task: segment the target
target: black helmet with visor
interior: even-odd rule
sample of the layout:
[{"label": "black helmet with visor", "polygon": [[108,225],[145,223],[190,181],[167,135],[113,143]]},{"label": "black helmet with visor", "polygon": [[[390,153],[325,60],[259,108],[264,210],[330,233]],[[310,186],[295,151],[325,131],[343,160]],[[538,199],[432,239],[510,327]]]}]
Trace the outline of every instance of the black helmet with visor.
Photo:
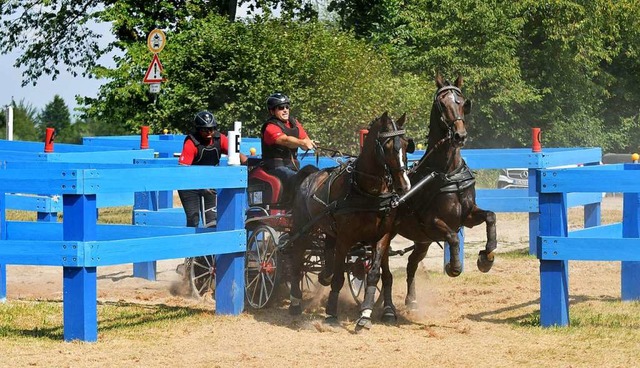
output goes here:
[{"label": "black helmet with visor", "polygon": [[290,101],[289,97],[282,93],[274,93],[268,97],[267,102],[266,100],[268,110],[270,111],[281,105],[289,105]]},{"label": "black helmet with visor", "polygon": [[212,113],[205,111],[201,111],[196,114],[194,120],[194,124],[196,129],[208,128],[217,129],[217,123]]}]

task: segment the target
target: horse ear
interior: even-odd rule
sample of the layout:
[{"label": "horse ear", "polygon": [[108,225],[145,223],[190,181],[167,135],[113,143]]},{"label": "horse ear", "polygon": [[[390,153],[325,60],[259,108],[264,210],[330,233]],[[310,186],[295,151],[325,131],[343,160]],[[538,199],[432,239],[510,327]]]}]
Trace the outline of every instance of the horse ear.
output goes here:
[{"label": "horse ear", "polygon": [[461,75],[458,75],[458,76],[454,84],[457,88],[461,89],[463,84],[463,79]]},{"label": "horse ear", "polygon": [[463,107],[465,115],[470,113],[472,108],[472,101],[470,100],[466,100]]},{"label": "horse ear", "polygon": [[409,138],[408,141],[407,149],[407,153],[414,153],[416,147],[415,142],[413,138]]},{"label": "horse ear", "polygon": [[405,124],[406,118],[406,111],[398,120],[396,123],[397,126],[401,128]]},{"label": "horse ear", "polygon": [[442,88],[445,84],[444,80],[441,74],[439,72],[436,74],[435,83],[436,81],[436,86],[438,89]]}]

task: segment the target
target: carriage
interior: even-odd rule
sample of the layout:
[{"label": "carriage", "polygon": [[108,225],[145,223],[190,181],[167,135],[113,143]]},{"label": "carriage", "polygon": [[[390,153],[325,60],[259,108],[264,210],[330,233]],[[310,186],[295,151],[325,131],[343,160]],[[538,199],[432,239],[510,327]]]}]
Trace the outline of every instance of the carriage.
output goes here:
[{"label": "carriage", "polygon": [[[275,301],[287,295],[289,286],[286,275],[289,269],[286,257],[278,251],[278,244],[284,242],[291,230],[291,199],[284,195],[285,191],[280,179],[267,173],[260,164],[260,159],[249,157],[248,206],[246,213],[245,228],[247,232],[247,248],[245,256],[245,301],[250,308],[259,309],[267,307]],[[211,255],[186,258],[179,272],[183,274],[184,280],[189,286],[193,296],[201,298],[213,293],[215,285],[215,257]],[[345,260],[349,290],[356,303],[360,304],[363,299],[365,284],[365,276],[371,266],[373,247],[369,244],[362,243],[352,249]],[[325,234],[317,232],[312,234],[305,256],[301,286],[303,290],[313,293],[319,289],[318,276],[325,266],[324,246]],[[350,157],[336,157],[334,152],[337,166]],[[201,214],[213,210],[202,207]],[[213,222],[203,226],[216,226]]]}]

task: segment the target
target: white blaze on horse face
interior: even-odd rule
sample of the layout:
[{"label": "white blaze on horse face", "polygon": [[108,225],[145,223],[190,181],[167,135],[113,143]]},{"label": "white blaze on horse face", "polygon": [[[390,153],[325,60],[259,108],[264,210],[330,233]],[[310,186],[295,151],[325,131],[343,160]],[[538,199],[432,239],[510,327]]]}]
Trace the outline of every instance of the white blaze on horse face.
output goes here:
[{"label": "white blaze on horse face", "polygon": [[[402,176],[406,186],[407,187],[403,189],[406,191],[410,190],[411,186],[410,180],[408,177],[407,173],[404,169],[402,172]],[[403,148],[398,149],[398,162],[404,167],[408,166],[407,165],[407,164],[404,160],[405,154],[404,156]]]}]

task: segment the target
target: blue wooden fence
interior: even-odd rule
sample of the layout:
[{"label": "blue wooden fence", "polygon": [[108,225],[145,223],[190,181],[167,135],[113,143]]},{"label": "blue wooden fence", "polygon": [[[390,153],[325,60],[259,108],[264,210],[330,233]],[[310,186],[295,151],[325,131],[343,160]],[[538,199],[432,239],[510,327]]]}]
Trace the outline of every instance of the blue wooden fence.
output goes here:
[{"label": "blue wooden fence", "polygon": [[[640,193],[638,187],[640,180],[640,164],[617,164],[591,167],[555,170],[541,170],[537,178],[536,188],[539,192],[540,214],[540,234],[536,239],[536,254],[540,261],[540,317],[542,326],[565,326],[569,324],[569,281],[568,260],[595,261],[621,261],[621,299],[627,301],[640,299]],[[604,225],[568,232],[567,207],[567,193],[586,193],[588,192],[623,192],[623,215],[622,222],[608,225]]]},{"label": "blue wooden fence", "polygon": [[[58,164],[56,170],[95,170],[109,172],[135,167],[139,173],[167,170],[179,170],[175,156],[181,151],[184,136],[164,135],[149,135],[149,149],[139,150],[140,139],[136,136],[105,137],[85,138],[83,146],[56,144],[56,153],[41,154],[42,143],[20,142],[19,146],[12,142],[0,141],[0,160],[8,161],[1,167],[8,173],[20,172],[20,165],[11,161],[18,159],[30,161],[29,167],[40,170],[46,162],[75,162],[75,167]],[[462,155],[473,170],[511,168],[525,168],[529,170],[529,189],[477,189],[477,201],[479,206],[496,212],[529,212],[530,251],[533,255],[539,253],[538,236],[542,234],[541,225],[545,220],[541,217],[546,204],[536,185],[540,178],[540,169],[577,164],[590,166],[598,164],[602,156],[600,148],[545,148],[542,152],[534,153],[529,149],[501,149],[463,150]],[[181,228],[185,221],[182,209],[173,209],[172,194],[174,189],[186,189],[183,183],[166,186],[151,185],[137,186],[126,189],[129,196],[122,200],[114,200],[117,196],[113,190],[101,190],[94,203],[88,201],[79,207],[105,206],[131,204],[131,194],[135,192],[133,224],[147,225],[146,229],[176,229],[165,225],[170,224]],[[85,212],[65,203],[65,199],[70,195],[84,196],[89,193],[62,194],[59,190],[29,189],[30,196],[6,194],[2,197],[2,208],[29,209],[38,211],[43,219],[49,214],[63,210],[80,212],[79,216]],[[585,231],[600,229],[600,204],[602,191],[621,191],[610,188],[604,190],[578,190],[565,192],[562,198],[565,213],[567,207],[584,206],[585,216]],[[179,258],[197,254],[185,252],[143,258],[133,255],[120,263],[134,262],[134,275],[155,280],[155,259]],[[60,228],[54,232],[64,240],[90,240],[98,234],[105,236],[101,225],[96,225],[92,218],[77,223],[89,222],[94,225],[78,225],[90,229],[95,226],[94,234],[87,239],[78,239],[78,230],[69,229],[65,235],[64,226],[50,224],[51,229]],[[224,177],[225,173],[213,175],[208,171],[208,176],[189,172],[188,177],[202,176],[214,180],[201,187],[223,189],[228,183],[227,179],[220,182],[212,179]],[[304,158],[303,163],[326,167],[335,166],[338,159],[322,158],[317,162],[312,153]],[[260,141],[255,138],[241,138],[241,152],[249,155],[249,148],[255,148],[260,156]],[[0,302],[6,295],[6,276],[5,261],[0,257]],[[14,225],[3,220],[0,224],[1,241],[15,240],[7,237]],[[241,229],[243,225],[243,214],[239,219],[235,213],[233,229]],[[418,151],[408,157],[412,162],[421,158],[425,151]],[[80,285],[75,285],[69,281],[68,289],[86,288],[85,281],[80,281]],[[224,229],[225,215],[220,211],[220,220],[218,230]],[[225,205],[227,190],[222,190],[219,205]],[[242,272],[235,268],[235,263],[227,279],[236,273],[242,279]],[[197,234],[207,234],[212,230],[200,229],[190,229]],[[89,279],[89,285],[93,276],[81,273],[77,280]],[[236,192],[231,201],[236,204],[247,199],[238,197]],[[122,167],[109,166],[112,162],[133,163]],[[617,227],[603,227],[611,234]],[[198,254],[220,253],[219,249]],[[75,331],[70,338],[82,338]],[[65,317],[65,338],[67,338],[67,322]],[[124,229],[141,228],[122,225]],[[93,159],[97,161],[93,164],[85,164]],[[461,246],[465,243],[463,232]],[[623,264],[623,269],[631,269]],[[208,170],[201,168],[188,168],[202,170]],[[168,176],[175,179],[173,173]]]},{"label": "blue wooden fence", "polygon": [[[97,337],[96,270],[99,266],[180,258],[217,253],[216,283],[216,312],[226,314],[239,314],[244,306],[244,252],[246,248],[246,234],[244,228],[244,210],[246,206],[246,167],[223,166],[214,168],[208,167],[152,166],[120,163],[112,164],[77,162],[56,162],[55,154],[44,154],[16,149],[20,145],[12,141],[9,153],[0,152],[0,159],[5,160],[0,168],[0,301],[6,298],[6,264],[63,266],[64,340],[96,341]],[[216,229],[196,229],[176,226],[97,225],[97,210],[100,199],[124,193],[155,192],[212,187],[221,189],[218,199],[218,223]],[[6,208],[38,204],[31,210],[61,210],[58,206],[46,207],[59,198],[64,212],[63,223],[6,221]],[[123,150],[102,148],[100,156],[84,148],[96,161],[103,162],[99,157],[122,155]],[[153,150],[136,150],[132,157],[153,157]],[[25,200],[13,194],[31,195],[34,199]],[[69,147],[70,153],[83,152],[76,147]],[[51,202],[43,206],[38,203],[46,198]],[[13,157],[15,151],[22,153]],[[16,157],[23,160],[15,163]],[[63,145],[56,145],[56,151]]]}]

